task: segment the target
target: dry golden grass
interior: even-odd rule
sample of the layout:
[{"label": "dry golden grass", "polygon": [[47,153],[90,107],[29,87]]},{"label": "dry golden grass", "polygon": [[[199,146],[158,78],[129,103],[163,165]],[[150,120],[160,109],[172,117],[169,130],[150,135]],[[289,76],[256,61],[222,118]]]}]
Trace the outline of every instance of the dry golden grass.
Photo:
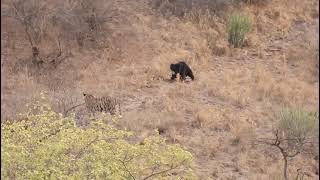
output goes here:
[{"label": "dry golden grass", "polygon": [[196,128],[202,128],[212,126],[212,123],[216,121],[217,121],[216,117],[213,116],[213,114],[209,108],[205,108],[201,109],[197,112],[195,120],[192,122],[192,126]]},{"label": "dry golden grass", "polygon": [[261,65],[257,65],[255,71],[254,70],[255,91],[257,94],[259,100],[263,100],[266,98],[270,97],[275,87],[274,87],[276,82],[275,81],[271,73],[266,71]]}]

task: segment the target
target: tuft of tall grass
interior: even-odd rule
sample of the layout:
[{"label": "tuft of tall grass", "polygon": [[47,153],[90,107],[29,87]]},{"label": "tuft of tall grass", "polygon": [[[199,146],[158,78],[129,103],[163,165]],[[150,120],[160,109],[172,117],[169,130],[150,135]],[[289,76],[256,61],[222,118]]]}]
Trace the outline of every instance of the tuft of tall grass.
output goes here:
[{"label": "tuft of tall grass", "polygon": [[228,42],[237,48],[238,47],[243,47],[245,40],[245,36],[250,30],[250,22],[248,17],[243,15],[233,14],[229,19],[227,28],[228,32]]},{"label": "tuft of tall grass", "polygon": [[300,108],[294,109],[284,108],[279,115],[280,122],[279,123],[279,127],[285,134],[289,139],[294,139],[299,140],[313,134],[313,136],[318,136],[319,131],[317,127],[317,126],[319,122],[319,117],[318,112],[312,113],[311,113]]}]

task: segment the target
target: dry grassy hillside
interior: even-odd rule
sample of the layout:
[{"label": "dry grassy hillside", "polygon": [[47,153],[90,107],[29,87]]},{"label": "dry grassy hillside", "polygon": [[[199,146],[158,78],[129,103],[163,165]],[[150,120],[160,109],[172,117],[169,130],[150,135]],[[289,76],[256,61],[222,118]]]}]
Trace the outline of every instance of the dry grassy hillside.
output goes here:
[{"label": "dry grassy hillside", "polygon": [[[25,104],[31,101],[41,91],[46,90],[54,107],[59,112],[83,102],[83,92],[101,96],[107,94],[119,97],[122,103],[123,118],[120,125],[141,134],[141,139],[158,127],[162,131],[162,135],[171,143],[180,143],[194,155],[196,173],[202,179],[276,179],[281,177],[282,162],[277,150],[264,145],[253,143],[256,137],[269,137],[276,122],[275,115],[283,106],[304,107],[311,111],[319,111],[319,61],[318,57],[319,27],[319,0],[273,0],[264,4],[248,3],[224,3],[220,0],[210,6],[211,10],[207,11],[201,3],[193,8],[182,11],[184,1],[164,1],[140,0],[134,1],[112,0],[103,8],[109,8],[107,12],[108,17],[100,29],[106,34],[98,38],[100,46],[95,48],[90,40],[81,48],[74,39],[69,40],[67,36],[61,36],[62,41],[61,46],[66,58],[54,68],[49,66],[40,72],[34,72],[34,68],[29,65],[32,53],[23,26],[17,21],[4,13],[10,10],[10,1],[2,1],[1,32],[1,122],[12,119],[25,109]],[[247,38],[247,46],[242,48],[234,48],[228,44],[227,19],[232,13],[241,13],[247,15],[250,19],[252,26]],[[298,168],[302,168],[306,173],[306,179],[319,179],[319,159],[309,155],[300,155],[289,161],[289,174],[294,177]],[[168,82],[171,74],[169,67],[171,63],[175,63],[183,59],[188,63],[194,72],[195,81],[188,82]],[[49,26],[39,47],[43,56],[57,48],[54,38],[59,28]],[[54,5],[53,0],[46,3]]]}]

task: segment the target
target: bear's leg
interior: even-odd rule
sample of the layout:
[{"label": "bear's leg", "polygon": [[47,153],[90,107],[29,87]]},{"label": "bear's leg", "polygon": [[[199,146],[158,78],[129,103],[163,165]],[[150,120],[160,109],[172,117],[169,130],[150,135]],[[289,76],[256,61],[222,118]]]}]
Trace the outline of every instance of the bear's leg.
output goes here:
[{"label": "bear's leg", "polygon": [[180,76],[180,78],[183,82],[186,78],[186,73],[187,75],[186,70],[185,68],[181,71]]},{"label": "bear's leg", "polygon": [[177,74],[175,72],[173,75],[172,73],[171,80],[174,80],[177,76]]}]

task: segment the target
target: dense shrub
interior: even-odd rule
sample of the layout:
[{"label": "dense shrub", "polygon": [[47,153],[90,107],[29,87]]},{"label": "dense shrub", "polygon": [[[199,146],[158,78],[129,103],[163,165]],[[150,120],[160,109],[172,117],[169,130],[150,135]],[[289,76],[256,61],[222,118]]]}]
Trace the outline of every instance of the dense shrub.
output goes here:
[{"label": "dense shrub", "polygon": [[250,30],[250,22],[247,16],[239,15],[232,15],[229,19],[227,29],[228,27],[228,42],[236,47],[242,47],[244,44],[245,40],[245,36]]},{"label": "dense shrub", "polygon": [[26,119],[17,122],[1,124],[1,178],[6,179],[149,179],[153,178],[168,179],[191,178],[193,173],[190,167],[192,162],[192,155],[178,145],[169,145],[157,134],[145,139],[143,143],[133,143],[128,140],[129,137],[133,137],[133,133],[123,130],[119,130],[101,120],[94,121],[89,128],[83,129],[76,126],[71,116],[65,118],[51,110],[50,106],[41,101],[42,100],[30,106],[30,111],[25,114]]}]

